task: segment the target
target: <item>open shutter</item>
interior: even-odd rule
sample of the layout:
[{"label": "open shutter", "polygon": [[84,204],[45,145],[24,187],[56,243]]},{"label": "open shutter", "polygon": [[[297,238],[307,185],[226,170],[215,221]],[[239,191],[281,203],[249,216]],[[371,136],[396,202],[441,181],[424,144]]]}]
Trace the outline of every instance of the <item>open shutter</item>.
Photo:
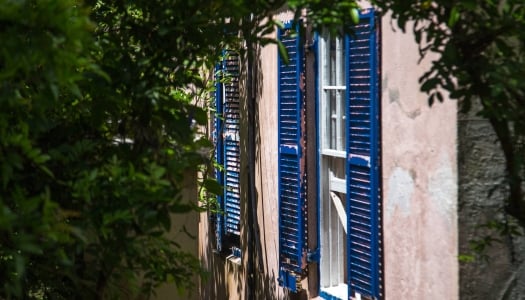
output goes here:
[{"label": "open shutter", "polygon": [[303,97],[300,84],[303,60],[302,49],[299,36],[289,36],[290,23],[284,29],[278,31],[278,37],[288,51],[289,63],[285,63],[280,55],[278,61],[278,137],[279,156],[278,160],[279,164],[278,175],[279,199],[279,284],[293,291],[298,290],[297,281],[304,271],[306,254],[305,239],[305,204],[303,179],[304,175],[304,165],[302,161],[302,115]]},{"label": "open shutter", "polygon": [[[240,231],[240,184],[239,180],[240,176],[240,128],[239,75],[240,71],[239,58],[238,54],[232,51],[225,51],[225,57],[220,67],[224,83],[219,83],[216,90],[217,112],[223,118],[216,118],[216,127],[218,131],[216,144],[217,148],[216,152],[217,162],[225,167],[222,172],[216,172],[218,181],[224,186],[224,193],[219,199],[220,207],[224,214],[218,214],[217,221],[217,231],[218,247],[220,251],[226,246],[234,247],[238,246]],[[240,253],[232,249],[234,254]]]},{"label": "open shutter", "polygon": [[[216,78],[215,103],[214,130],[213,135],[215,149],[214,158],[218,165],[224,165],[223,142],[222,136],[223,130],[223,89],[221,81],[220,83],[221,77],[222,65],[217,65],[215,69]],[[217,249],[220,253],[222,249],[222,238],[223,232],[222,228],[223,220],[222,215],[217,213],[215,223],[215,231],[217,243]],[[224,186],[223,170],[215,169],[215,178],[220,185]],[[221,208],[224,201],[224,195],[218,195],[217,200]]]},{"label": "open shutter", "polygon": [[346,65],[348,74],[347,79],[347,182],[348,232],[348,261],[349,297],[355,293],[359,293],[363,298],[380,299],[382,281],[381,280],[381,234],[379,178],[379,107],[378,84],[378,45],[373,11],[361,15],[359,25],[355,26],[355,36],[348,36],[346,43],[348,56]]},{"label": "open shutter", "polygon": [[229,79],[224,85],[224,130],[223,134],[224,140],[224,166],[225,170],[224,179],[224,184],[225,188],[224,195],[224,209],[225,215],[224,220],[225,230],[225,234],[239,236],[240,234],[240,191],[239,193],[240,185],[239,179],[240,175],[240,124],[239,81],[239,56],[234,52],[228,51],[227,56],[224,62],[224,69]]}]

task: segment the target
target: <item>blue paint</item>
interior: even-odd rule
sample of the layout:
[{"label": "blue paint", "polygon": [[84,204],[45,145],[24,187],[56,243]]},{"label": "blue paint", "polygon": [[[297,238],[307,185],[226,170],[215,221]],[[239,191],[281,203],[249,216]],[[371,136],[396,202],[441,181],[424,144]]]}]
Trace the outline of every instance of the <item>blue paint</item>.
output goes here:
[{"label": "blue paint", "polygon": [[[377,69],[377,41],[373,9],[360,16],[360,24],[355,27],[355,38],[349,36],[345,40],[345,46],[347,50],[347,58],[345,64],[347,71],[347,121],[347,205],[348,209],[347,220],[348,234],[347,239],[348,259],[347,257],[349,296],[356,292],[379,300],[381,279],[380,268],[381,259],[379,197],[379,104]],[[362,71],[367,69],[369,81]],[[363,46],[364,41],[368,43],[367,48]],[[367,86],[366,90],[360,88]]]},{"label": "blue paint", "polygon": [[[302,69],[303,48],[298,37],[291,38],[284,36],[285,32],[278,29],[278,37],[288,51],[289,57],[289,64],[285,64],[280,55],[278,57],[278,160],[278,181],[279,193],[278,197],[279,225],[279,284],[294,292],[297,291],[296,276],[300,276],[303,272],[303,255],[305,251],[305,234],[304,187],[301,168],[301,162],[302,152],[301,141],[303,134],[301,130],[302,110],[302,92],[300,88]],[[284,30],[290,29],[293,24],[287,23]]]},{"label": "blue paint", "polygon": [[[222,166],[224,162],[222,134],[223,132],[223,126],[222,87],[221,81],[222,64],[217,64],[215,68],[215,107],[216,110],[214,118],[215,128],[214,132],[215,152],[215,157],[216,163]],[[222,214],[216,214],[216,220],[215,229],[217,250],[220,252],[222,249],[222,225],[223,221]],[[219,184],[224,186],[223,171],[215,168],[215,177]],[[217,195],[217,201],[219,205],[219,209],[222,211],[223,195]]]},{"label": "blue paint", "polygon": [[[216,181],[223,186],[223,194],[217,197],[219,208],[221,212],[216,215],[216,225],[215,229],[217,242],[217,250],[221,252],[233,246],[238,246],[240,231],[240,194],[239,196],[240,182],[239,166],[240,160],[240,147],[238,138],[239,134],[239,120],[240,110],[238,88],[234,83],[238,83],[239,71],[239,63],[237,55],[230,51],[224,50],[222,56],[227,58],[222,60],[215,68],[216,74],[215,106],[216,106],[214,141],[216,145],[215,155],[215,159],[219,165],[223,166],[222,170],[215,170]],[[221,82],[224,78],[226,72],[232,79],[228,86]]]},{"label": "blue paint", "polygon": [[328,293],[325,291],[321,290],[319,294],[319,295],[322,299],[329,300],[346,300]]}]

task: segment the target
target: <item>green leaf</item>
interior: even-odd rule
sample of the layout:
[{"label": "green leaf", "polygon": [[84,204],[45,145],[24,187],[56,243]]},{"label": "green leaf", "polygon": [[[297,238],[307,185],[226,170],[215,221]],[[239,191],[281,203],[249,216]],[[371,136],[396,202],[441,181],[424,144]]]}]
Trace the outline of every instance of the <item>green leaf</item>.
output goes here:
[{"label": "green leaf", "polygon": [[284,29],[284,25],[281,21],[277,19],[273,19],[274,24],[280,29]]},{"label": "green leaf", "polygon": [[441,81],[437,78],[429,78],[431,79],[427,79],[422,85],[420,89],[424,92],[428,92],[427,93],[433,89],[437,88],[437,86],[440,82]]},{"label": "green leaf", "polygon": [[282,42],[283,41],[278,40],[277,42],[279,54],[280,54],[281,58],[285,64],[287,64],[289,63],[289,59],[288,52],[286,48]]},{"label": "green leaf", "polygon": [[158,166],[152,166],[151,175],[152,175],[154,179],[160,179],[166,172],[166,168]]},{"label": "green leaf", "polygon": [[359,20],[360,20],[359,16],[359,12],[357,8],[352,8],[350,11],[350,15],[353,23],[355,24],[359,24]]},{"label": "green leaf", "polygon": [[161,213],[158,215],[158,219],[160,223],[166,231],[169,231],[171,227],[171,219],[169,214],[167,213]]},{"label": "green leaf", "polygon": [[35,254],[40,255],[44,253],[42,248],[38,245],[34,243],[30,242],[23,242],[18,245],[20,250],[29,254]]},{"label": "green leaf", "polygon": [[199,107],[195,107],[193,117],[197,123],[197,124],[202,125],[206,125],[208,120],[208,116],[205,110]]},{"label": "green leaf", "polygon": [[475,257],[473,255],[465,254],[461,254],[457,256],[459,257],[458,258],[459,262],[464,263],[470,263],[475,261]]},{"label": "green leaf", "polygon": [[442,96],[441,92],[437,91],[439,92],[436,92],[436,96],[438,100],[438,101],[442,103],[444,100],[443,96]]},{"label": "green leaf", "polygon": [[206,189],[208,191],[216,195],[223,195],[223,186],[218,183],[215,179],[206,179],[203,181],[203,185]]},{"label": "green leaf", "polygon": [[448,22],[448,25],[451,29],[456,24],[460,17],[460,14],[456,6],[454,6],[451,10]]}]

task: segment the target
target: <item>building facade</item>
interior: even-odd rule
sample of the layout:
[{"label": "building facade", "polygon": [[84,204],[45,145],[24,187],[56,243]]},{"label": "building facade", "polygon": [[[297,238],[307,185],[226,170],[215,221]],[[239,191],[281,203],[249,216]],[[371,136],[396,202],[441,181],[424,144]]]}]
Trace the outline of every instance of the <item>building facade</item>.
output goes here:
[{"label": "building facade", "polygon": [[223,213],[201,213],[199,221],[199,256],[211,277],[201,281],[200,299],[459,299],[459,281],[457,203],[457,103],[448,100],[428,108],[427,96],[419,91],[418,79],[429,66],[430,59],[421,61],[413,36],[393,29],[388,16],[381,20],[370,6],[362,10],[354,34],[339,36],[329,32],[314,32],[304,27],[306,35],[293,35],[292,12],[284,10],[275,16],[286,25],[273,34],[287,50],[288,58],[273,44],[256,49],[255,59],[247,64],[235,51],[225,51],[225,59],[217,69],[223,78],[216,88],[217,115],[213,124],[217,161],[225,167],[216,171],[216,177],[226,187],[219,199]]}]

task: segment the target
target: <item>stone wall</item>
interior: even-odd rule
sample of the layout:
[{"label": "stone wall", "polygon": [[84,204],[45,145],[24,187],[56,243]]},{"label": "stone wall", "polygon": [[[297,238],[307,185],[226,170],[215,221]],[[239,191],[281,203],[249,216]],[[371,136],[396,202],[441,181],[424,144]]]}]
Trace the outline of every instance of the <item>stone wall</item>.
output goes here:
[{"label": "stone wall", "polygon": [[[525,237],[513,236],[503,236],[495,230],[487,228],[485,225],[492,221],[499,223],[505,222],[505,215],[503,211],[503,200],[506,196],[506,186],[504,182],[504,158],[494,132],[488,121],[477,116],[474,111],[469,114],[458,114],[458,148],[459,216],[459,239],[460,255],[476,259],[470,262],[463,261],[460,266],[460,299],[469,300],[479,299],[518,300],[525,299]],[[481,252],[472,251],[471,244],[486,237],[491,237],[501,241],[494,242]]]}]

